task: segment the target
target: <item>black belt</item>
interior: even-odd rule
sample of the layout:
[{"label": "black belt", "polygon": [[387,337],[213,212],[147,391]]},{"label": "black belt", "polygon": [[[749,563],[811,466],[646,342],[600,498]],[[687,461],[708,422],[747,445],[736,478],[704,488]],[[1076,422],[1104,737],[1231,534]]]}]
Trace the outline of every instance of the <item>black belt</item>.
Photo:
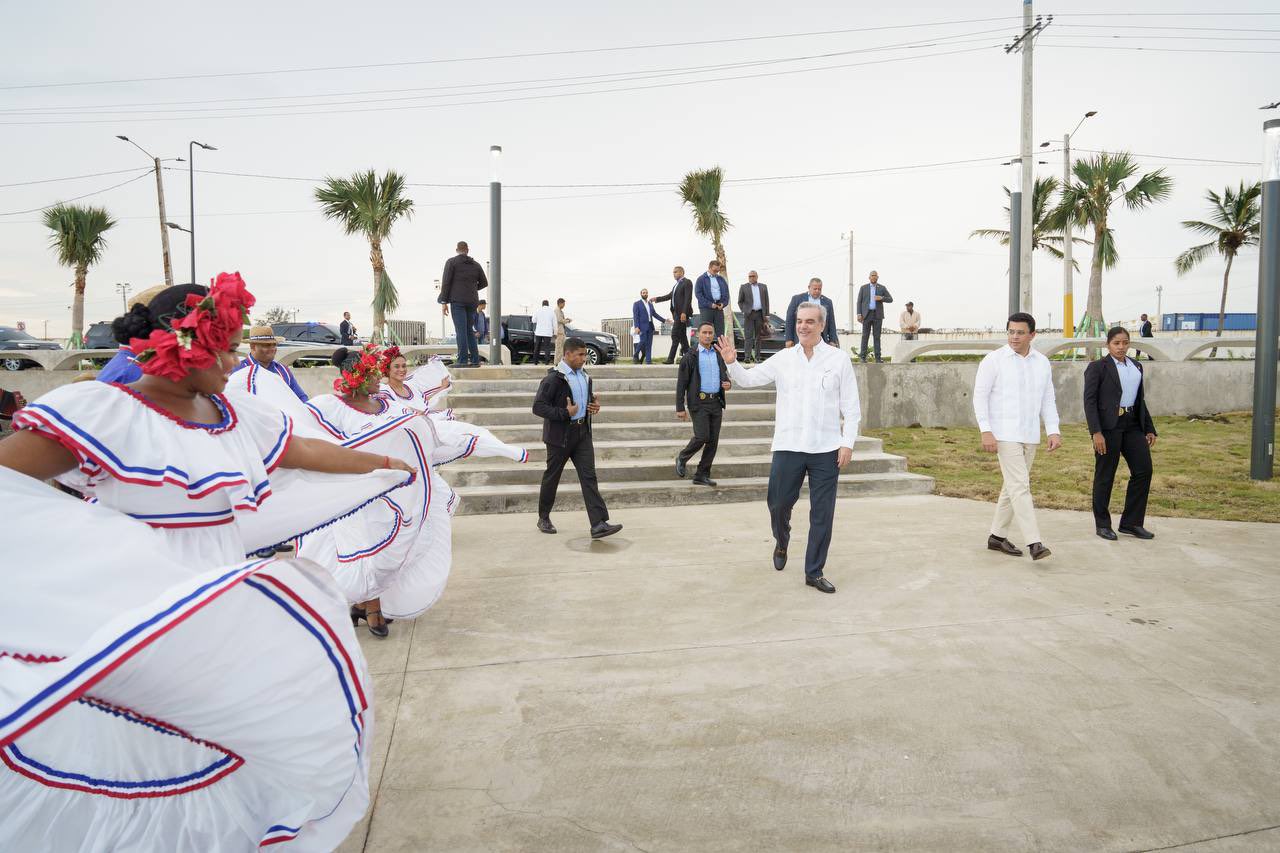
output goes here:
[{"label": "black belt", "polygon": [[1129,407],[1119,407],[1118,414],[1120,416],[1133,413],[1135,408],[1133,405]]}]

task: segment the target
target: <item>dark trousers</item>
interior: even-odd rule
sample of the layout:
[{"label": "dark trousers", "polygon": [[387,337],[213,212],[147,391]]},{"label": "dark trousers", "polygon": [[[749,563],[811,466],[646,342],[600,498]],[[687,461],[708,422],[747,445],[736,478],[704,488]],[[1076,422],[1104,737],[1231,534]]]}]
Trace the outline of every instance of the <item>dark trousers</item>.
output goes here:
[{"label": "dark trousers", "polygon": [[457,342],[457,363],[462,364],[479,364],[480,360],[477,340],[474,333],[474,327],[478,310],[478,306],[459,303],[449,303],[449,311],[454,323]]},{"label": "dark trousers", "polygon": [[822,577],[832,534],[839,470],[837,463],[837,449],[828,452],[811,454],[791,451],[774,451],[768,486],[767,501],[771,516],[772,530],[779,549],[787,550],[790,538],[792,509],[798,499],[801,487],[807,474],[809,479],[810,527],[805,557],[805,573],[807,578]]},{"label": "dark trousers", "polygon": [[717,338],[724,334],[725,326],[724,313],[723,309],[706,308],[701,310],[699,324],[709,322],[713,324]]},{"label": "dark trousers", "polygon": [[535,336],[534,341],[534,357],[533,364],[539,364],[544,352],[548,364],[552,364],[552,338],[548,336]]},{"label": "dark trousers", "polygon": [[1130,413],[1120,416],[1115,429],[1103,431],[1107,451],[1105,455],[1095,455],[1095,468],[1092,497],[1093,510],[1096,527],[1112,527],[1109,505],[1119,461],[1122,455],[1128,466],[1130,474],[1120,525],[1126,527],[1143,526],[1153,469],[1149,446],[1135,415]]},{"label": "dark trousers", "polygon": [[760,361],[761,339],[765,328],[765,324],[763,311],[753,311],[746,312],[744,319],[744,358],[755,361]]},{"label": "dark trousers", "polygon": [[709,477],[712,464],[716,455],[723,416],[723,410],[717,397],[704,401],[696,399],[689,408],[689,414],[693,427],[693,436],[687,445],[680,452],[678,457],[682,463],[687,463],[701,449],[701,456],[695,475],[702,477]]},{"label": "dark trousers", "polygon": [[538,514],[540,518],[548,518],[554,503],[560,479],[566,462],[572,461],[579,480],[591,527],[608,519],[608,510],[598,488],[592,438],[589,429],[583,425],[575,425],[571,422],[567,429],[566,443],[564,447],[547,444],[547,465],[541,480]]},{"label": "dark trousers", "polygon": [[671,335],[672,342],[667,361],[671,364],[677,363],[677,349],[681,358],[689,349],[688,324],[673,317]]},{"label": "dark trousers", "polygon": [[873,337],[874,347],[874,354],[876,361],[880,361],[882,357],[881,350],[881,335],[883,320],[883,316],[869,315],[864,315],[861,334],[860,358],[865,362],[868,354],[868,340],[869,336]]},{"label": "dark trousers", "polygon": [[652,327],[647,331],[642,331],[639,335],[639,342],[635,344],[635,351],[633,355],[633,361],[638,364],[642,362],[646,364],[652,364],[652,347],[654,332]]}]

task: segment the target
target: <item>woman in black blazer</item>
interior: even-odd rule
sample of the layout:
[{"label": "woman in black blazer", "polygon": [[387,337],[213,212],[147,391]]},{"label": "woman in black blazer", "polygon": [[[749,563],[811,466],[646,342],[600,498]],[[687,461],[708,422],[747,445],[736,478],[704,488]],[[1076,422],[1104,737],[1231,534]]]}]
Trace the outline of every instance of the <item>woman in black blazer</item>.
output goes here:
[{"label": "woman in black blazer", "polygon": [[1153,468],[1150,451],[1156,440],[1156,431],[1145,402],[1143,372],[1140,362],[1126,356],[1131,342],[1129,334],[1123,327],[1113,327],[1107,334],[1108,355],[1089,363],[1084,378],[1084,411],[1096,454],[1092,498],[1097,535],[1108,540],[1118,539],[1111,525],[1109,504],[1119,459],[1123,456],[1129,468],[1130,478],[1118,531],[1142,539],[1151,539],[1155,536],[1143,526]]}]

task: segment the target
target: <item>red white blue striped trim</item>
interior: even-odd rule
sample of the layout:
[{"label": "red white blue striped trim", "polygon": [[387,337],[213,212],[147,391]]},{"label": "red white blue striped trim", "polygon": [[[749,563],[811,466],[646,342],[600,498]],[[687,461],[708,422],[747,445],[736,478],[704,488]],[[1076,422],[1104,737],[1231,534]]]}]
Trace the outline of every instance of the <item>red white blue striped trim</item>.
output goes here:
[{"label": "red white blue striped trim", "polygon": [[277,824],[269,828],[267,832],[259,843],[259,847],[264,847],[275,844],[290,841],[295,839],[301,830],[301,827],[289,827],[281,824]]},{"label": "red white blue striped trim", "polygon": [[440,462],[434,463],[434,467],[439,467],[471,456],[475,449],[480,436],[477,434],[464,434],[468,439],[461,452],[457,455],[449,459]]},{"label": "red white blue striped trim", "polygon": [[394,514],[394,522],[390,531],[382,540],[373,544],[346,554],[339,552],[337,558],[339,562],[348,563],[376,555],[387,548],[397,537],[401,531],[405,520],[403,509],[393,501],[386,497],[379,498],[392,509]]},{"label": "red white blue striped trim", "polygon": [[342,443],[345,447],[355,448],[388,434],[392,432],[411,420],[422,416],[421,412],[414,411],[403,414],[376,426],[371,429],[345,439]]},{"label": "red white blue striped trim", "polygon": [[274,445],[263,459],[263,463],[268,473],[274,471],[279,465],[285,454],[293,436],[293,421],[287,414],[281,413],[283,428]]},{"label": "red white blue striped trim", "polygon": [[307,402],[305,404],[321,427],[332,436],[341,440],[346,437],[345,433],[335,425],[331,423],[319,409],[314,404]]}]

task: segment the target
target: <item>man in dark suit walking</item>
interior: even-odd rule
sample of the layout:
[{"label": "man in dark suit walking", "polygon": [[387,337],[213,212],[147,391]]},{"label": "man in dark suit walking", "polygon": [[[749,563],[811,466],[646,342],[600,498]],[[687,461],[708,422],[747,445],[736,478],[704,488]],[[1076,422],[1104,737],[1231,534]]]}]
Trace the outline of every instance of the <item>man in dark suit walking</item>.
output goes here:
[{"label": "man in dark suit walking", "polygon": [[862,323],[860,358],[863,363],[867,361],[869,336],[873,336],[875,361],[882,364],[881,333],[885,311],[883,306],[894,301],[887,289],[878,283],[878,273],[874,270],[869,273],[869,282],[861,286],[857,299],[857,307],[856,312],[858,321]]},{"label": "man in dark suit walking", "polygon": [[806,303],[818,304],[825,308],[825,324],[821,332],[821,341],[834,346],[839,346],[833,304],[829,298],[822,295],[823,285],[821,278],[811,278],[806,292],[793,296],[788,307],[785,320],[785,347],[790,348],[796,345],[797,340],[796,317],[798,307]]},{"label": "man in dark suit walking", "polygon": [[585,343],[579,337],[566,340],[563,360],[551,369],[540,383],[533,405],[533,413],[544,420],[542,436],[547,452],[547,466],[541,481],[537,527],[542,533],[553,534],[558,532],[548,517],[554,504],[560,478],[566,462],[572,461],[579,480],[590,523],[590,538],[597,539],[612,535],[622,529],[622,524],[609,524],[607,507],[598,489],[591,429],[591,417],[599,412],[600,405],[592,390],[591,379],[583,369],[587,356]]},{"label": "man in dark suit walking", "polygon": [[653,337],[658,327],[654,320],[665,322],[665,318],[658,315],[646,289],[641,290],[640,297],[633,305],[633,333],[639,334],[639,341],[636,346],[633,358],[635,363],[652,364],[652,345]]},{"label": "man in dark suit walking", "polygon": [[718,260],[711,260],[708,265],[708,272],[700,275],[695,284],[695,294],[700,312],[699,322],[712,322],[716,330],[717,336],[723,334],[725,321],[723,309],[728,303],[728,283],[721,274],[721,266]]},{"label": "man in dark suit walking", "polygon": [[744,362],[758,362],[760,358],[761,339],[769,327],[767,318],[770,312],[768,286],[758,281],[758,274],[754,270],[748,273],[748,281],[740,286],[738,297],[738,304],[743,316],[744,338]]},{"label": "man in dark suit walking", "polygon": [[715,458],[725,405],[725,392],[731,387],[725,362],[714,346],[714,326],[710,323],[702,323],[698,330],[698,347],[684,356],[680,364],[676,389],[676,417],[681,420],[692,419],[694,432],[691,440],[676,457],[676,473],[682,478],[686,476],[688,462],[701,449],[701,456],[692,483],[712,487],[717,484],[710,477],[711,466]]},{"label": "man in dark suit walking", "polygon": [[675,364],[678,349],[681,356],[689,351],[689,338],[688,325],[693,313],[692,303],[693,295],[693,285],[685,276],[685,272],[683,266],[675,266],[673,272],[675,283],[669,295],[654,298],[654,302],[671,301],[672,327],[671,332],[672,344],[667,360],[667,364]]},{"label": "man in dark suit walking", "polygon": [[467,242],[459,241],[456,246],[457,254],[446,261],[441,280],[441,289],[436,300],[442,305],[442,313],[447,316],[452,313],[458,351],[456,362],[458,366],[478,367],[480,363],[478,343],[474,335],[479,298],[479,291],[487,287],[487,278],[483,267],[469,256],[469,248]]}]

